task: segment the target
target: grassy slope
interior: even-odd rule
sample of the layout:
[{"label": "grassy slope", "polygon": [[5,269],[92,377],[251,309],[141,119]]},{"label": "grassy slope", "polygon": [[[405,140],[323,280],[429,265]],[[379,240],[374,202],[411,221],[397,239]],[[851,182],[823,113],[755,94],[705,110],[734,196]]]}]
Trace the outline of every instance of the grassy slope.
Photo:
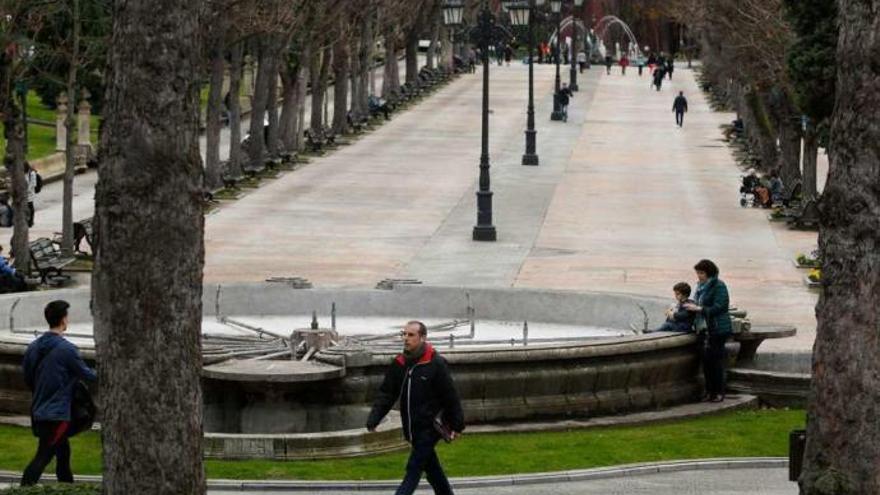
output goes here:
[{"label": "grassy slope", "polygon": [[[466,435],[452,445],[440,445],[439,454],[449,475],[457,477],[552,471],[587,468],[638,462],[718,457],[786,456],[788,432],[805,424],[805,413],[801,410],[761,410],[734,412],[715,416],[644,426],[635,426],[542,433]],[[288,462],[270,461],[206,461],[206,469],[210,478],[252,479],[395,479],[401,475],[407,451],[369,457],[333,460]],[[21,471],[34,453],[36,444],[28,429],[0,425],[0,470]],[[99,434],[91,433],[73,439],[73,471],[82,474],[96,474],[101,471]]]}]

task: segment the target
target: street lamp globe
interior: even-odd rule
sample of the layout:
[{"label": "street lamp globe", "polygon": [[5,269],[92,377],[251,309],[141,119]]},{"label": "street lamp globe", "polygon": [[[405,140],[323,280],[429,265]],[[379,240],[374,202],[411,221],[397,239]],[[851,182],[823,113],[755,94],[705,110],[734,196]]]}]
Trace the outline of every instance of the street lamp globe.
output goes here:
[{"label": "street lamp globe", "polygon": [[574,6],[577,7],[582,7],[584,3],[584,0],[574,0]]},{"label": "street lamp globe", "polygon": [[545,5],[546,1],[547,0],[533,0],[536,7],[541,7]]},{"label": "street lamp globe", "polygon": [[551,11],[555,14],[557,14],[561,13],[562,7],[562,0],[550,0]]},{"label": "street lamp globe", "polygon": [[513,1],[511,2],[505,2],[510,16],[512,26],[528,26],[529,24],[530,11],[531,9],[527,2]]},{"label": "street lamp globe", "polygon": [[457,26],[462,24],[464,8],[464,4],[462,0],[446,0],[443,6],[444,24],[448,26]]}]

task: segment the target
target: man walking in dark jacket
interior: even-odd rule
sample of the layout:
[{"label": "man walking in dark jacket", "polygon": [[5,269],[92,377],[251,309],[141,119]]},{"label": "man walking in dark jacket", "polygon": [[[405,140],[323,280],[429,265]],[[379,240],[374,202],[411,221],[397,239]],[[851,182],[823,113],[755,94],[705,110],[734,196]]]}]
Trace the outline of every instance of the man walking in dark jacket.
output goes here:
[{"label": "man walking in dark jacket", "polygon": [[32,430],[39,440],[37,453],[24,472],[21,482],[23,486],[36,484],[52,458],[56,457],[56,477],[59,482],[74,482],[69,460],[71,453],[68,439],[70,434],[71,408],[75,385],[78,380],[95,381],[96,373],[84,363],[76,346],[61,336],[67,330],[69,305],[66,301],[56,300],[48,304],[43,311],[50,329],[30,344],[24,354],[23,369],[25,381],[33,394],[31,409]]},{"label": "man walking in dark jacket", "polygon": [[672,109],[675,113],[676,123],[679,127],[682,127],[684,114],[688,109],[687,99],[683,96],[683,92],[680,91],[679,95],[675,98]]},{"label": "man walking in dark jacket", "polygon": [[427,329],[421,321],[410,321],[403,328],[404,352],[395,358],[385,376],[368,418],[366,426],[369,431],[373,432],[393,405],[399,400],[404,436],[412,447],[404,478],[396,491],[396,495],[411,495],[416,489],[424,471],[428,481],[437,495],[453,495],[452,490],[435,451],[435,446],[441,437],[433,424],[438,417],[451,431],[451,439],[455,439],[464,429],[463,413],[457,392],[445,361],[427,341]]}]

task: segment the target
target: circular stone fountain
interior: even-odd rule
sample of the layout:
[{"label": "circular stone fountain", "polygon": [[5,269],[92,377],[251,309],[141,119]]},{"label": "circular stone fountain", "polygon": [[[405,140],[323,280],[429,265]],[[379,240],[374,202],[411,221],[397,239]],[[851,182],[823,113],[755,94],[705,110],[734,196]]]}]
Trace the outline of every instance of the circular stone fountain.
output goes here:
[{"label": "circular stone fountain", "polygon": [[[404,322],[418,318],[429,326],[429,339],[448,361],[461,396],[467,423],[496,422],[614,414],[662,407],[692,400],[699,391],[695,337],[668,333],[643,335],[633,330],[660,325],[668,300],[608,293],[507,289],[472,289],[403,285],[390,290],[297,289],[280,282],[205,286],[203,328],[203,382],[206,455],[213,457],[299,459],[362,455],[404,447],[399,415],[392,412],[375,433],[367,433],[363,427],[371,402],[389,364],[400,349],[398,333]],[[0,373],[0,414],[27,414],[30,396],[21,378],[20,363],[25,347],[44,327],[41,310],[51,300],[62,298],[72,303],[69,338],[80,346],[86,359],[95,359],[87,288],[0,297]]]}]

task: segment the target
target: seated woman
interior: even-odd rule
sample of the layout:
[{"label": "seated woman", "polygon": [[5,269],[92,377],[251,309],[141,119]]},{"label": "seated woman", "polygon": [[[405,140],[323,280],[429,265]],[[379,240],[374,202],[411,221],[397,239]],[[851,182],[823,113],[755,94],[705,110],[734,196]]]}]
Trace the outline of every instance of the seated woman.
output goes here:
[{"label": "seated woman", "polygon": [[784,200],[784,185],[777,171],[773,170],[771,173],[769,188],[772,204],[781,205]]},{"label": "seated woman", "polygon": [[[18,292],[27,290],[27,286],[24,279],[8,262],[6,258],[0,255],[0,293]],[[2,246],[0,246],[0,253],[2,253]]]}]

